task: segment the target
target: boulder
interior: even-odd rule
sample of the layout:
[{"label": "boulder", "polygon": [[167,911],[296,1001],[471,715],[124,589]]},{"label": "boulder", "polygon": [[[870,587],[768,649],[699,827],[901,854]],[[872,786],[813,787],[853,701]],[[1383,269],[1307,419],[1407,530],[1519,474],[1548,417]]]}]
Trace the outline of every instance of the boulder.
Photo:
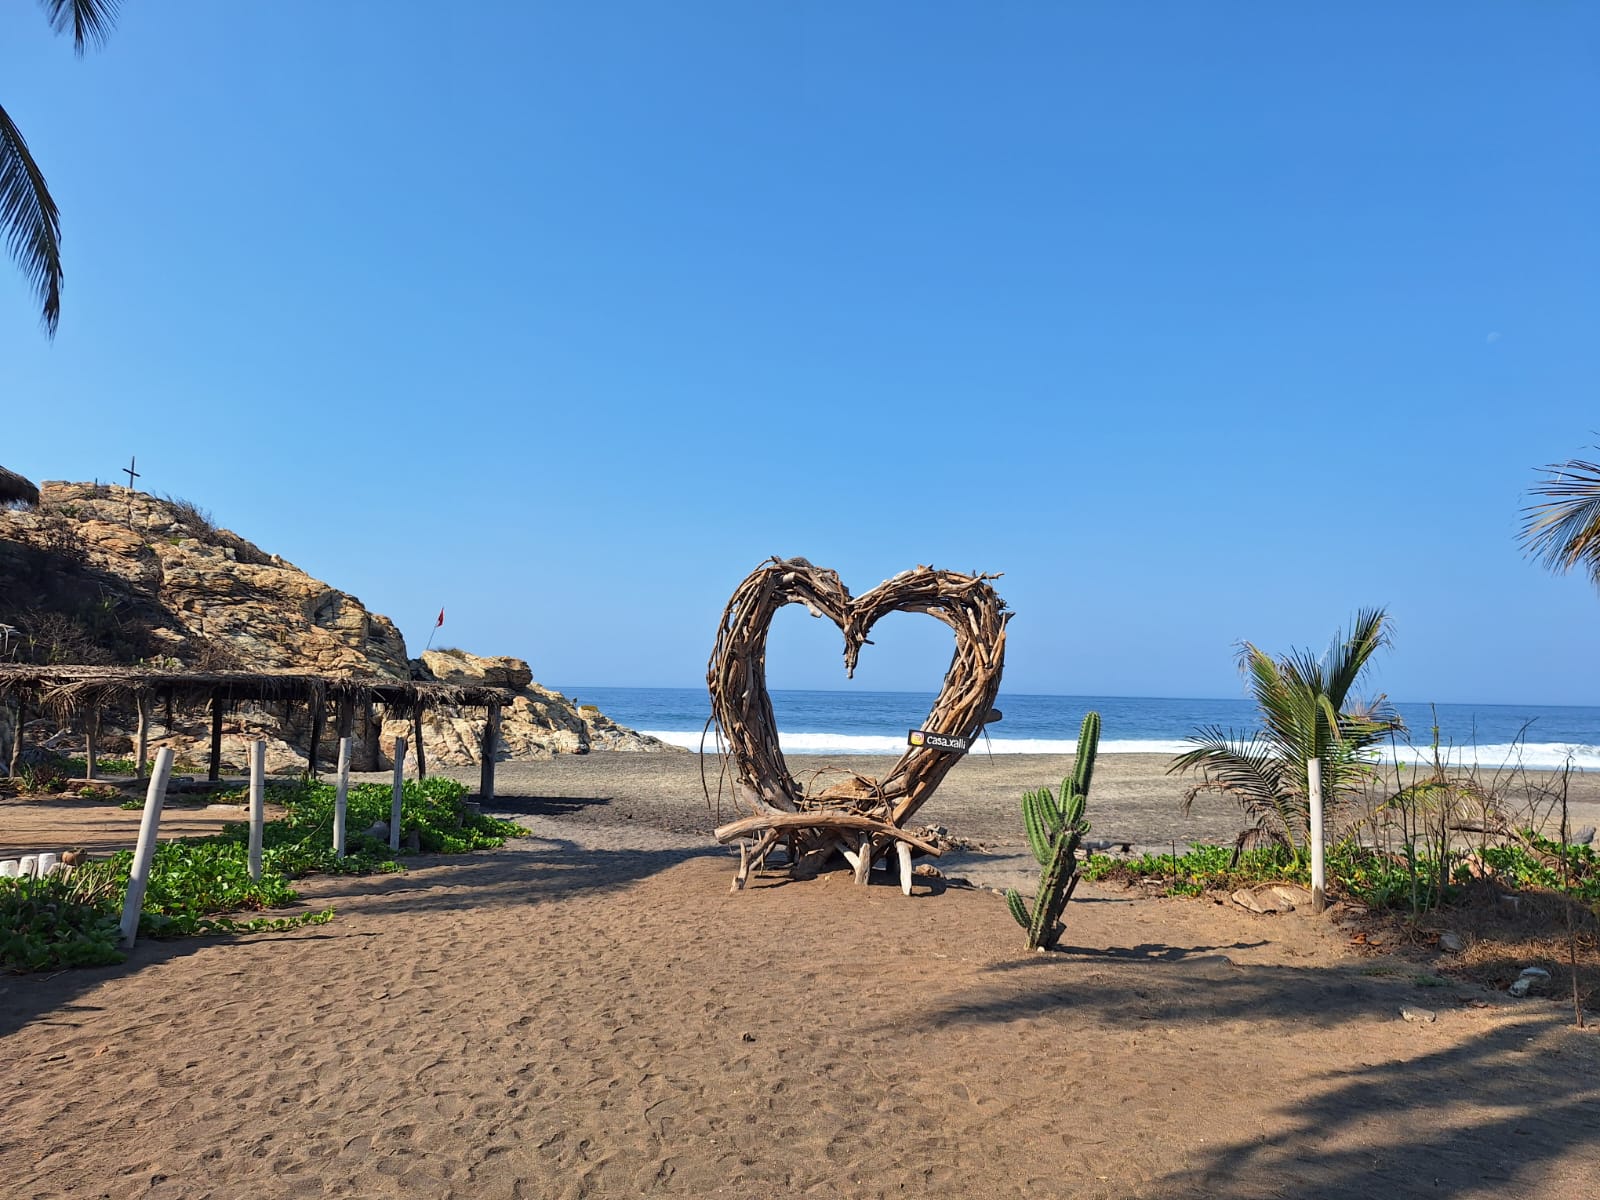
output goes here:
[{"label": "boulder", "polygon": [[1233,894],[1234,904],[1252,912],[1293,912],[1300,903],[1310,907],[1310,893],[1306,889],[1280,883],[1271,883],[1260,888],[1241,888]]}]

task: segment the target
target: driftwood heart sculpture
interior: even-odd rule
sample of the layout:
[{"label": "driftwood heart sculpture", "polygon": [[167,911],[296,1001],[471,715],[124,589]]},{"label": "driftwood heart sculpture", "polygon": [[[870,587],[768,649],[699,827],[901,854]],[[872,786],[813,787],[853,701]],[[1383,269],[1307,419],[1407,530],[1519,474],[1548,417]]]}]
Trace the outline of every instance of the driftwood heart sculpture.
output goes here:
[{"label": "driftwood heart sculpture", "polygon": [[1008,612],[986,575],[969,575],[922,566],[896,576],[853,598],[834,571],[816,567],[803,558],[773,559],[745,578],[725,608],[708,673],[713,715],[734,765],[734,792],[751,816],[716,830],[720,841],[761,834],[765,848],[779,832],[811,831],[813,843],[832,845],[841,830],[859,831],[865,865],[892,840],[923,846],[924,842],[898,831],[933,792],[960,756],[928,746],[909,747],[885,780],[861,779],[809,796],[790,774],[782,752],[765,677],[766,644],[772,618],[785,604],[803,603],[814,616],[831,618],[843,633],[846,674],[851,676],[873,624],[890,611],[923,612],[947,624],[955,633],[956,651],[924,729],[967,739],[976,735],[989,718],[1000,686]]}]

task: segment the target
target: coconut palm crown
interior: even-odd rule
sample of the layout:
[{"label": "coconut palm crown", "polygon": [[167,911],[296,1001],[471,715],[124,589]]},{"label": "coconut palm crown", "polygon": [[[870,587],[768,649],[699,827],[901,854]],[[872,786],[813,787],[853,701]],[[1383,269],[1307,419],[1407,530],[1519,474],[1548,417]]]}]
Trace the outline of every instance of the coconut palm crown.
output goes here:
[{"label": "coconut palm crown", "polygon": [[1547,466],[1549,478],[1531,491],[1545,500],[1526,509],[1520,538],[1526,550],[1550,569],[1564,574],[1576,567],[1584,568],[1596,585],[1600,587],[1600,464],[1581,460]]},{"label": "coconut palm crown", "polygon": [[[0,106],[0,236],[41,303],[43,325],[52,338],[59,323],[62,284],[61,233],[59,211],[43,175],[18,127],[4,108]],[[109,35],[121,0],[40,0],[56,33],[71,32],[77,54],[82,55],[90,43],[102,44]]]},{"label": "coconut palm crown", "polygon": [[1389,621],[1383,609],[1360,610],[1348,638],[1339,632],[1321,659],[1298,649],[1277,660],[1247,641],[1239,646],[1239,664],[1258,707],[1262,728],[1244,737],[1217,726],[1201,727],[1187,739],[1196,747],[1172,760],[1167,773],[1199,772],[1202,778],[1184,796],[1185,813],[1202,792],[1217,792],[1237,801],[1252,824],[1240,835],[1235,853],[1251,842],[1276,841],[1300,859],[1308,849],[1309,809],[1308,759],[1321,759],[1324,798],[1331,813],[1376,771],[1368,752],[1405,725],[1383,695],[1364,701],[1354,699],[1353,691],[1375,652],[1389,642]]}]

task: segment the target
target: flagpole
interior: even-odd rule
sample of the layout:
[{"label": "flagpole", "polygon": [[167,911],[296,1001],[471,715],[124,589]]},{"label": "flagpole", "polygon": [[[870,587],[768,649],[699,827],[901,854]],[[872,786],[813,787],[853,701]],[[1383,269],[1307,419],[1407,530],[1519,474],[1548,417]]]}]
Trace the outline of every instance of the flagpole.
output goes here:
[{"label": "flagpole", "polygon": [[440,628],[444,622],[444,610],[441,606],[435,625],[431,631],[427,644],[425,646],[424,653],[431,649],[431,644],[438,628]]}]

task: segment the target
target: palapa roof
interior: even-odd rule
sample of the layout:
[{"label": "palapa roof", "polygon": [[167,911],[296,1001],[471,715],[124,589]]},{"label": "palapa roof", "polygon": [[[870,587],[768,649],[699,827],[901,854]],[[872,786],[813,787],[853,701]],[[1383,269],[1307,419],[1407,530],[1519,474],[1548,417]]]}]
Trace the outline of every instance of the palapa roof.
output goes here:
[{"label": "palapa roof", "polygon": [[30,480],[0,466],[0,506],[19,503],[35,506],[39,503],[40,497],[39,489]]},{"label": "palapa roof", "polygon": [[511,704],[513,693],[503,688],[424,681],[406,681],[374,676],[330,676],[288,671],[248,672],[189,672],[118,666],[0,664],[0,701],[27,696],[33,703],[62,712],[132,701],[142,696],[197,704],[217,700],[229,705],[241,702],[378,702],[392,709],[415,711],[445,705],[485,708]]}]

